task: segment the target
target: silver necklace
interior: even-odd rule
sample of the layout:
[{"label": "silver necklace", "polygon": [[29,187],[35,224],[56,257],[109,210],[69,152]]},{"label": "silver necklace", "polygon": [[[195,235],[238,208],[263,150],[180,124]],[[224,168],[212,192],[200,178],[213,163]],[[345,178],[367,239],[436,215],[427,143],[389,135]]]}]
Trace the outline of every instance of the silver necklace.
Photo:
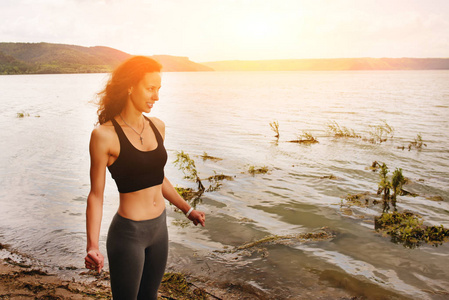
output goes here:
[{"label": "silver necklace", "polygon": [[126,122],[122,117],[120,113],[119,115],[120,117],[123,122],[137,134],[139,135],[141,143],[142,146],[143,144],[143,139],[142,134],[144,130],[145,126],[145,123],[143,119],[143,127],[141,132],[140,133],[140,134],[131,126],[127,123]]}]

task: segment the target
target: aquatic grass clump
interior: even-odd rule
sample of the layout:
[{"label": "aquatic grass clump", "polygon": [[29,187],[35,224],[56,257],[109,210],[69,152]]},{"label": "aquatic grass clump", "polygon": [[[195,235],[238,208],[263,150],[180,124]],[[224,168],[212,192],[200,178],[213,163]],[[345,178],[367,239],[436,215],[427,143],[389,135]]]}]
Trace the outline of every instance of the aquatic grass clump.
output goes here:
[{"label": "aquatic grass clump", "polygon": [[422,138],[421,134],[417,134],[417,136],[414,140],[414,141],[409,143],[408,148],[409,152],[412,148],[418,149],[416,150],[421,150],[423,146],[427,147],[427,144],[424,143]]},{"label": "aquatic grass clump", "polygon": [[[342,200],[341,207],[345,205],[349,207],[353,206],[362,207],[368,207],[372,204],[375,205],[379,203],[380,202],[375,199],[373,201],[369,192],[362,192],[364,193],[350,194]],[[345,202],[342,201],[345,200]]]},{"label": "aquatic grass clump", "polygon": [[208,155],[207,152],[204,151],[202,156],[200,157],[204,160],[203,161],[209,160],[216,161],[223,160],[220,158]]},{"label": "aquatic grass clump", "polygon": [[186,179],[188,179],[192,180],[196,182],[198,186],[198,190],[203,191],[205,190],[205,188],[201,181],[201,180],[198,175],[198,172],[196,168],[195,163],[193,159],[191,159],[189,155],[183,151],[176,153],[176,161],[175,159],[174,164],[176,167],[177,165],[180,170],[182,170],[184,174]]},{"label": "aquatic grass clump", "polygon": [[270,169],[266,166],[260,167],[256,167],[252,165],[251,165],[248,170],[249,173],[254,176],[254,175],[259,174],[266,174],[269,170]]},{"label": "aquatic grass clump", "polygon": [[[31,115],[29,113],[25,112],[18,112],[16,115],[17,118],[21,118],[30,117]],[[41,116],[37,114],[38,115],[34,115],[34,117],[38,118]]]},{"label": "aquatic grass clump", "polygon": [[[402,173],[402,169],[396,168],[392,176],[391,181],[387,176],[389,171],[387,166],[384,162],[380,167],[380,173],[379,171],[380,179],[378,185],[378,189],[377,194],[382,196],[384,203],[384,207],[383,212],[387,212],[390,208],[389,202],[391,202],[396,212],[396,203],[397,195],[401,195],[407,193],[401,187],[407,182]],[[390,190],[392,190],[394,194],[390,195]]]},{"label": "aquatic grass clump", "polygon": [[361,138],[361,136],[355,133],[354,129],[350,129],[344,126],[340,126],[336,121],[332,121],[327,124],[327,131],[333,135],[334,137],[343,138]]},{"label": "aquatic grass clump", "polygon": [[233,177],[228,175],[220,174],[215,174],[215,175],[208,177],[207,180],[211,182],[226,180],[232,181],[233,179]]},{"label": "aquatic grass clump", "polygon": [[294,242],[303,242],[320,241],[329,240],[335,237],[336,233],[327,227],[324,227],[314,232],[303,233],[286,235],[269,235],[262,238],[258,240],[251,242],[245,243],[239,246],[235,246],[233,249],[217,250],[213,251],[216,253],[241,253],[247,256],[251,255],[255,252],[261,253],[264,257],[268,256],[268,252],[260,246],[273,245],[277,244],[280,245],[286,245],[290,244]]},{"label": "aquatic grass clump", "polygon": [[410,212],[404,212],[402,213],[394,212],[392,213],[384,213],[379,217],[375,217],[375,229],[391,236],[391,240],[396,243],[401,243],[408,248],[414,248],[419,246],[424,243],[427,243],[436,246],[440,245],[449,239],[449,229],[444,228],[443,225],[437,226],[424,226],[421,217]]},{"label": "aquatic grass clump", "polygon": [[231,181],[234,179],[231,176],[222,174],[217,174],[214,170],[215,175],[208,177],[207,180],[212,183],[206,190],[206,192],[210,192],[219,190],[220,189],[222,184],[219,182],[225,180]]},{"label": "aquatic grass clump", "polygon": [[195,190],[191,188],[187,188],[175,186],[175,189],[182,198],[191,204],[191,206],[195,209],[197,204],[200,202],[200,198],[203,193],[203,191],[195,191]]},{"label": "aquatic grass clump", "polygon": [[169,273],[165,273],[161,282],[160,291],[165,295],[167,295],[162,298],[175,299],[185,299],[202,300],[209,299],[209,296],[215,297],[203,289],[196,286],[192,283],[188,281],[185,275],[181,273]]},{"label": "aquatic grass clump", "polygon": [[16,116],[18,117],[16,118],[20,118],[29,117],[30,115],[30,114],[25,112],[18,112]]},{"label": "aquatic grass clump", "polygon": [[373,170],[371,171],[376,172],[381,166],[377,161],[373,161],[373,164],[372,162],[371,166],[364,168],[366,169]]},{"label": "aquatic grass clump", "polygon": [[385,120],[382,120],[382,124],[376,125],[375,126],[371,125],[370,124],[370,129],[369,133],[371,137],[371,138],[367,140],[374,144],[376,143],[380,143],[385,142],[388,140],[388,136],[393,139],[394,133],[394,128],[388,124]]},{"label": "aquatic grass clump", "polygon": [[269,124],[272,130],[276,134],[275,137],[279,139],[280,134],[279,133],[279,125],[278,121],[274,121],[270,123]]},{"label": "aquatic grass clump", "polygon": [[[233,180],[232,176],[228,176],[223,174],[217,174],[214,170],[215,176],[210,176],[207,180],[212,183],[206,190],[205,186],[204,186],[196,168],[195,162],[188,154],[182,151],[176,153],[176,159],[173,164],[183,171],[185,178],[194,181],[197,185],[197,190],[191,188],[187,188],[175,186],[175,188],[179,195],[186,201],[195,209],[202,201],[201,196],[206,192],[211,192],[216,191],[220,189],[221,185],[220,181],[225,180]],[[175,219],[174,224],[183,227],[185,227],[187,223]],[[174,208],[175,211],[182,213],[178,208]],[[208,155],[204,151],[203,157]]]},{"label": "aquatic grass clump", "polygon": [[317,139],[309,132],[304,132],[298,136],[297,140],[292,140],[288,142],[294,143],[305,144],[310,144],[319,143]]},{"label": "aquatic grass clump", "polygon": [[320,179],[324,179],[335,180],[339,179],[338,177],[332,174],[329,175],[321,176]]}]

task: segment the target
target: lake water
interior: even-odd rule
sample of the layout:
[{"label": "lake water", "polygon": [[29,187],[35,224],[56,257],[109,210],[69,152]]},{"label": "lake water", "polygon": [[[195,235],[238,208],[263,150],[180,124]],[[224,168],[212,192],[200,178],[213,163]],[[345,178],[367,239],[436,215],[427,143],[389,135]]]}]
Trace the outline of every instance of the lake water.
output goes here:
[{"label": "lake water", "polygon": [[[340,289],[374,298],[395,297],[422,299],[447,299],[449,295],[449,243],[436,247],[425,245],[412,249],[394,243],[374,230],[374,217],[381,214],[382,206],[351,207],[351,214],[340,203],[349,194],[367,192],[376,193],[380,174],[367,169],[373,161],[386,162],[391,172],[398,167],[411,182],[403,188],[420,196],[399,196],[397,206],[400,211],[407,210],[420,214],[427,225],[449,225],[449,71],[350,71],[346,72],[223,72],[165,73],[159,101],[151,113],[166,122],[166,145],[169,155],[166,174],[175,186],[194,187],[173,164],[177,151],[183,150],[194,159],[201,178],[206,178],[216,173],[234,176],[234,181],[223,181],[220,190],[204,194],[199,208],[207,213],[207,226],[203,228],[192,226],[182,227],[175,221],[184,219],[167,204],[170,241],[169,269],[183,271],[218,282],[245,282],[275,298],[312,299],[326,291],[338,296]],[[96,107],[90,102],[108,79],[106,74],[75,74],[71,75],[42,75],[0,76],[0,184],[0,241],[30,255],[49,267],[83,266],[85,243],[85,206],[89,188],[89,166],[88,145],[91,131],[96,121]],[[290,235],[317,231],[326,226],[336,234],[333,239],[321,241],[293,241],[261,245],[258,251],[219,252],[272,235]],[[332,121],[355,130],[360,136],[369,137],[370,128],[385,122],[394,128],[394,136],[383,143],[371,143],[361,138],[336,138],[326,131],[326,124]],[[103,253],[108,226],[118,206],[118,192],[108,172],[101,237]],[[320,142],[312,145],[288,143],[304,132],[310,132]],[[406,148],[420,134],[427,146],[419,150]],[[249,166],[270,168],[268,173],[253,176],[248,173]],[[268,123],[279,121],[280,139],[276,139]],[[200,159],[204,152],[223,160],[215,161]],[[67,271],[69,277],[83,270]],[[428,200],[432,196],[440,196],[439,201]],[[336,179],[324,178],[332,174]]]}]

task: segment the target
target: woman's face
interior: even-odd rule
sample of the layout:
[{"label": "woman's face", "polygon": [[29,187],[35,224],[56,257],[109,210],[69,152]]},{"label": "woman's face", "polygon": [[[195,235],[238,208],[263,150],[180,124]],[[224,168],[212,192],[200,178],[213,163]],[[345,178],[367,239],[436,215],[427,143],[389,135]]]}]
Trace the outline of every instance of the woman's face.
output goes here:
[{"label": "woman's face", "polygon": [[150,112],[155,102],[159,100],[159,91],[161,87],[161,72],[152,72],[150,73],[146,73],[138,84],[128,90],[128,93],[131,93],[128,100],[132,102],[132,103],[136,109],[143,112],[148,113]]}]

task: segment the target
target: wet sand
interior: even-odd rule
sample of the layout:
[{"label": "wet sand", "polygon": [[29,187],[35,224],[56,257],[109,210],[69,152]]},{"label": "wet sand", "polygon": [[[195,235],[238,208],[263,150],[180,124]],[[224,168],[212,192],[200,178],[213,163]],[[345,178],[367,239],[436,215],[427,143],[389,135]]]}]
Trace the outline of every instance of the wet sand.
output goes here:
[{"label": "wet sand", "polygon": [[[69,281],[61,279],[58,275],[50,273],[35,267],[17,262],[9,258],[5,258],[0,264],[0,299],[112,299],[110,289],[107,281],[108,277],[105,271],[102,276],[88,282]],[[232,294],[223,289],[217,288],[211,288],[207,291],[199,286],[205,283],[191,283],[184,275],[177,273],[167,273],[159,291],[159,299],[264,299],[263,295],[252,294],[246,291],[240,291],[234,290]]]},{"label": "wet sand", "polygon": [[[87,270],[78,270],[78,274],[86,279],[76,280],[73,276],[72,280],[65,280],[56,272],[49,271],[46,267],[34,262],[32,258],[15,250],[11,250],[9,246],[0,243],[0,249],[3,257],[0,262],[0,299],[112,299],[109,283],[109,273],[104,271],[100,274]],[[222,285],[202,279],[194,278],[184,274],[173,272],[165,274],[163,281],[159,290],[159,299],[267,299],[267,295],[253,288],[237,284],[228,284]],[[66,268],[71,271],[71,266]]]},{"label": "wet sand", "polygon": [[[108,272],[104,272],[100,275],[81,270],[80,275],[86,278],[85,280],[78,280],[74,278],[67,280],[62,278],[55,272],[49,271],[46,267],[33,262],[26,254],[22,254],[0,243],[0,249],[3,253],[3,257],[0,262],[0,299],[111,299]],[[217,282],[207,278],[196,278],[181,273],[171,272],[166,274],[159,290],[159,299],[273,299],[273,295],[237,280],[233,283],[227,282]],[[335,294],[328,291],[316,291],[313,296],[306,289],[304,295],[292,295],[278,299],[321,299],[360,300],[365,298],[350,296],[348,291],[338,289]]]}]

